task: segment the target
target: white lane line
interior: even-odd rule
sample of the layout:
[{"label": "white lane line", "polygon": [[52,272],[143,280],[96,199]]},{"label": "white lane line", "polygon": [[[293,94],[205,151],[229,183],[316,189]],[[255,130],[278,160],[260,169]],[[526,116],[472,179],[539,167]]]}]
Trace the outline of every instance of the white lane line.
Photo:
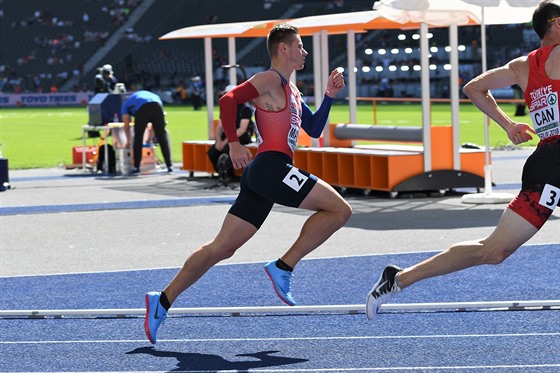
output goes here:
[{"label": "white lane line", "polygon": [[[560,332],[553,332],[551,333],[526,333],[504,334],[470,334],[448,335],[412,335],[408,336],[404,335],[400,336],[335,336],[313,337],[296,337],[274,338],[233,338],[201,339],[158,339],[158,343],[200,343],[205,342],[209,343],[218,342],[262,342],[277,341],[281,342],[290,341],[306,341],[337,340],[381,340],[404,339],[428,339],[451,338],[513,338],[536,337],[560,337]],[[144,339],[136,340],[133,339],[129,340],[69,340],[21,341],[0,341],[0,345],[19,344],[74,344],[119,343],[139,343],[148,342]]]}]

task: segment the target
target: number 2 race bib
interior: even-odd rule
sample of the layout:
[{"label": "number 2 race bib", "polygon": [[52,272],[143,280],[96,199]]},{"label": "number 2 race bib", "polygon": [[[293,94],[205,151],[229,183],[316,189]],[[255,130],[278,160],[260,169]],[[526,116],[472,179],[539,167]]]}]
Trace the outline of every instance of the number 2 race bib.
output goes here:
[{"label": "number 2 race bib", "polygon": [[301,188],[305,183],[308,179],[308,177],[300,172],[298,168],[292,167],[288,173],[283,180],[284,183],[297,192],[299,192]]}]

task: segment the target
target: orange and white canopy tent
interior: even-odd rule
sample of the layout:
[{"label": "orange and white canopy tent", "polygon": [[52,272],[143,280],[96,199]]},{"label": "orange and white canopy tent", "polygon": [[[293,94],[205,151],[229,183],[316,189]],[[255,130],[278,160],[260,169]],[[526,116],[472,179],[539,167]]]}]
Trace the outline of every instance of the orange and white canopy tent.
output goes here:
[{"label": "orange and white canopy tent", "polygon": [[[357,89],[355,68],[356,64],[355,33],[373,29],[421,29],[421,34],[427,34],[427,27],[444,27],[440,25],[415,22],[397,22],[384,17],[376,10],[366,11],[314,16],[285,20],[254,21],[235,23],[193,26],[177,30],[162,36],[160,40],[187,38],[204,38],[205,46],[206,85],[207,97],[208,132],[210,137],[213,130],[213,113],[214,109],[213,80],[211,48],[211,39],[219,37],[229,39],[229,63],[235,66],[235,48],[234,39],[240,37],[266,37],[273,26],[280,23],[287,22],[298,27],[301,36],[313,36],[315,101],[317,105],[321,102],[329,74],[328,41],[328,34],[347,34],[347,48],[348,68],[346,72],[348,78],[349,118],[350,123],[356,123],[356,111]],[[430,149],[429,136],[429,90],[423,89],[422,97],[424,137],[424,148]],[[427,59],[422,59],[422,76],[423,86],[427,86],[429,80]],[[428,172],[431,161],[431,155],[428,151],[425,155],[425,167]],[[421,37],[421,49],[428,49],[427,38]],[[330,144],[328,130],[325,134],[325,144]],[[236,84],[235,78],[232,73],[230,80],[232,84]],[[467,20],[464,24],[470,24],[471,20]],[[458,127],[458,123],[453,123],[454,127]]]},{"label": "orange and white canopy tent", "polygon": [[285,19],[239,22],[234,23],[212,24],[200,25],[182,28],[168,33],[160,37],[159,40],[164,40],[188,38],[213,38],[266,37],[271,28],[278,24],[286,22],[298,27],[299,31],[302,36],[309,36],[319,32],[326,32],[329,34],[341,34],[346,33],[351,30],[363,32],[372,29],[395,29],[418,28],[421,23],[413,22],[409,22],[401,23],[382,17],[378,11],[368,11],[354,12],[305,17],[293,19]]},{"label": "orange and white canopy tent", "polygon": [[285,20],[266,20],[262,21],[252,21],[232,23],[214,24],[209,24],[187,27],[172,31],[160,37],[159,40],[183,39],[188,38],[225,38],[232,37],[236,38],[241,37],[266,37],[270,29],[275,25],[287,21]]},{"label": "orange and white canopy tent", "polygon": [[290,23],[298,28],[301,35],[307,36],[322,32],[326,32],[329,34],[344,34],[350,31],[361,32],[374,29],[397,29],[418,28],[420,24],[416,22],[408,22],[402,23],[396,22],[384,17],[378,11],[365,11],[305,17],[291,20]]},{"label": "orange and white canopy tent", "polygon": [[[329,74],[328,67],[327,35],[342,34],[348,34],[348,66],[355,66],[355,32],[361,33],[371,29],[398,29],[419,28],[420,23],[411,22],[399,23],[380,16],[379,12],[373,10],[366,11],[314,16],[291,19],[266,20],[231,23],[200,25],[183,28],[170,32],[160,37],[159,40],[183,39],[196,38],[204,39],[205,45],[205,64],[208,118],[209,133],[211,132],[213,121],[213,104],[214,100],[212,83],[213,79],[211,49],[211,38],[228,38],[230,51],[229,63],[235,66],[235,38],[251,38],[266,37],[273,26],[286,22],[298,27],[301,36],[314,36],[314,52],[316,56],[315,60],[324,65],[314,67],[315,94],[316,102],[320,101],[326,84],[326,80]],[[350,121],[355,120],[356,75],[353,69],[349,68],[347,72],[349,80],[350,112]]]}]

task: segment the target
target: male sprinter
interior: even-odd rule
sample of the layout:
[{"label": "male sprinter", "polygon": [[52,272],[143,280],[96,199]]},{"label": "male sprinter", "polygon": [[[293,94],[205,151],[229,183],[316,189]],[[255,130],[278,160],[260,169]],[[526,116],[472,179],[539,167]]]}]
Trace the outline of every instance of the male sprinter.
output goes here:
[{"label": "male sprinter", "polygon": [[[351,214],[351,207],[331,186],[315,176],[292,165],[299,132],[302,127],[311,137],[319,137],[326,123],[333,99],[345,86],[343,75],[335,69],[329,76],[326,91],[321,105],[314,114],[304,102],[299,91],[289,78],[295,70],[302,70],[307,54],[297,28],[287,24],[274,26],[268,35],[267,46],[271,61],[271,69],[256,74],[247,81],[229,91],[219,100],[222,124],[230,146],[230,158],[235,169],[245,168],[241,179],[239,195],[226,216],[220,231],[214,239],[195,250],[172,280],[162,292],[149,292],[146,296],[145,332],[152,343],[156,343],[156,333],[169,308],[178,296],[192,285],[215,264],[230,257],[258,231],[275,203],[315,211],[305,222],[298,238],[282,257],[266,264],[265,269],[277,294],[283,302],[291,306],[296,304],[291,292],[292,270],[302,258],[320,245],[347,222]],[[239,143],[235,123],[237,106],[252,99],[256,108],[257,153],[253,161],[251,152]]]}]

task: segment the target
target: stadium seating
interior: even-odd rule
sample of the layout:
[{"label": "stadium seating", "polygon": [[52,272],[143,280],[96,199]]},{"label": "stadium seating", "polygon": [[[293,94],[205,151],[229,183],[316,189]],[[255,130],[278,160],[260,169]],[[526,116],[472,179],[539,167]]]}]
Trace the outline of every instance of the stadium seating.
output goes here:
[{"label": "stadium seating", "polygon": [[[25,6],[18,2],[2,2],[0,6],[3,11],[3,17],[0,27],[2,54],[0,64],[4,66],[3,76],[22,78],[22,90],[37,91],[48,91],[51,85],[59,86],[72,76],[74,70],[79,70],[103,43],[102,34],[110,35],[120,26],[108,11],[123,8],[115,0],[83,1],[79,6],[69,6],[65,1],[26,1]],[[83,22],[85,13],[89,18],[88,22]],[[44,74],[42,80],[37,78]]]},{"label": "stadium seating", "polygon": [[[0,29],[2,52],[0,56],[0,87],[4,93],[19,89],[30,92],[47,91],[52,85],[66,89],[92,89],[95,70],[82,71],[83,67],[104,44],[142,3],[138,0],[87,0],[80,2],[80,6],[67,6],[66,2],[51,0],[28,0],[25,7],[16,2],[6,1],[0,3],[3,14]],[[251,0],[198,2],[195,10],[191,1],[158,0],[149,4],[149,8],[124,34],[102,60],[101,64],[108,63],[113,65],[116,76],[130,86],[138,84],[150,89],[174,89],[180,79],[187,80],[193,75],[202,75],[204,71],[203,41],[199,39],[157,40],[160,36],[179,28],[210,23],[222,23],[300,17],[333,13],[368,10],[372,8],[372,0],[340,0],[335,7],[333,0]],[[505,62],[516,49],[527,50],[535,46],[520,45],[525,25],[515,26],[490,26],[488,34],[490,48],[488,67]],[[264,44],[256,44],[236,62],[246,66],[268,66],[269,60]],[[390,44],[398,31],[372,31],[361,38],[359,46],[377,48]],[[331,63],[342,66],[346,60],[345,53],[346,35],[329,36]],[[212,44],[216,68],[227,61],[227,39],[213,39]],[[313,57],[311,37],[306,37],[303,42],[310,55],[301,76],[312,76]],[[479,37],[477,27],[460,29],[460,43],[470,45],[470,41]],[[434,29],[434,43],[445,44],[448,37],[446,29]],[[415,93],[406,89],[406,80],[397,83],[396,95]],[[236,50],[241,51],[254,40],[241,38],[236,40]],[[478,59],[472,58],[460,62],[475,65],[480,63]],[[69,86],[63,84],[71,79],[73,74],[78,74],[78,79]],[[377,61],[364,58],[364,63],[376,63]],[[123,17],[110,16],[110,10]],[[364,84],[378,84],[375,79]],[[223,82],[217,82],[217,88],[221,88]],[[83,17],[87,14],[89,19],[86,23]]]}]

